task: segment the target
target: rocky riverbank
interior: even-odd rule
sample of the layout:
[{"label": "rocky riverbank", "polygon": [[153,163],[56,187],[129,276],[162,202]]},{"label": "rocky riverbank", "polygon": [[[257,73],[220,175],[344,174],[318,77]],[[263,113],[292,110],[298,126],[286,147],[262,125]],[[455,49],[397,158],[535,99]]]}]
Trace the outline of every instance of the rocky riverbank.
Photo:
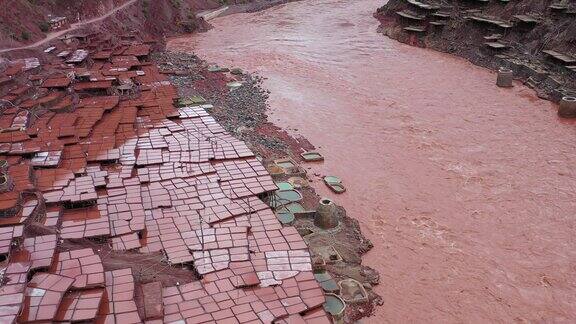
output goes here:
[{"label": "rocky riverbank", "polygon": [[[292,136],[267,120],[267,107],[268,91],[262,87],[262,78],[234,68],[220,67],[214,64],[209,64],[193,54],[178,53],[163,51],[155,54],[153,58],[159,65],[163,73],[169,74],[171,82],[177,86],[180,97],[207,103],[212,116],[232,134],[246,143],[252,151],[256,153],[271,172],[276,183],[291,183],[302,197],[299,203],[304,209],[295,213],[290,225],[295,226],[308,245],[313,257],[315,273],[327,272],[331,278],[329,283],[323,285],[326,292],[343,295],[341,289],[336,283],[352,279],[359,284],[356,298],[348,302],[343,319],[347,324],[370,315],[376,306],[384,301],[373,291],[372,287],[379,284],[379,274],[372,268],[362,265],[362,256],[372,248],[372,243],[362,235],[358,221],[348,216],[343,207],[337,207],[336,216],[340,224],[335,229],[323,230],[314,224],[314,216],[321,197],[308,185],[309,179],[307,162],[299,155],[303,152],[313,150],[314,146],[304,138]],[[278,172],[273,166],[278,159],[289,159],[296,163],[296,168],[288,172]]]},{"label": "rocky riverbank", "polygon": [[482,2],[473,2],[448,1],[442,3],[431,1],[391,0],[374,14],[380,23],[379,31],[389,37],[410,45],[429,48],[463,57],[477,65],[496,70],[501,67],[513,69],[516,78],[535,90],[540,98],[558,102],[562,97],[576,94],[576,61],[573,43],[576,30],[576,22],[574,18],[575,7],[568,4],[528,0],[513,2],[504,1]]}]

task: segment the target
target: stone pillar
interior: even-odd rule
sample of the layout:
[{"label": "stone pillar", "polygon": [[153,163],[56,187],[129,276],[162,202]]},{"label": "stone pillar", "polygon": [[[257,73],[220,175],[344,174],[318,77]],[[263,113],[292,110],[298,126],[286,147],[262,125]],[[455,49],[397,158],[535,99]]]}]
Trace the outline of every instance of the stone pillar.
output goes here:
[{"label": "stone pillar", "polygon": [[566,96],[561,99],[560,104],[558,111],[558,115],[561,117],[566,118],[576,118],[576,97],[575,97]]},{"label": "stone pillar", "polygon": [[497,82],[497,86],[502,87],[513,87],[513,72],[512,70],[507,68],[501,67],[498,72]]},{"label": "stone pillar", "polygon": [[337,208],[335,204],[331,200],[327,198],[322,198],[319,203],[314,221],[315,225],[320,228],[325,229],[329,229],[333,228],[337,226],[339,222],[337,216]]}]

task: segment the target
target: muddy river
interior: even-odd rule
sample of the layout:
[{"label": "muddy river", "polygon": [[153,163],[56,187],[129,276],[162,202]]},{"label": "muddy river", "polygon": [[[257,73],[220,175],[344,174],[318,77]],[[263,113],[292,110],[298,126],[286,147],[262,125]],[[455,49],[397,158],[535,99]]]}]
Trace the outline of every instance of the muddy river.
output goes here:
[{"label": "muddy river", "polygon": [[199,53],[208,60],[253,71],[267,78],[265,84],[271,91],[270,120],[293,133],[306,137],[326,156],[326,162],[312,165],[311,173],[338,175],[349,189],[344,195],[333,195],[317,178],[314,184],[320,194],[331,197],[361,222],[365,234],[376,246],[364,259],[364,263],[378,269],[382,282],[376,289],[384,298],[384,305],[365,322],[409,323],[576,322],[576,181],[573,168],[576,164],[576,124],[557,119],[554,105],[538,99],[531,90],[518,84],[512,89],[496,88],[494,73],[455,57],[398,43],[377,33],[377,22],[371,15],[384,2],[380,0],[304,0],[257,13],[226,16],[210,21],[216,27],[207,33],[170,41],[172,49]]}]

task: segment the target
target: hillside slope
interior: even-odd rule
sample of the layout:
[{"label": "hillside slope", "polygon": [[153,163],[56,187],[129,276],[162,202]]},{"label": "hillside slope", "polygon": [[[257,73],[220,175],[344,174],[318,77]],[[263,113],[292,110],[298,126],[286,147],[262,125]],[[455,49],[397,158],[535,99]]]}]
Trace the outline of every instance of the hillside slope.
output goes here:
[{"label": "hillside slope", "polygon": [[[46,37],[46,25],[49,15],[67,17],[70,22],[77,22],[79,17],[82,21],[103,15],[126,2],[128,0],[1,0],[4,10],[0,11],[0,48],[15,47],[33,43]],[[119,29],[137,29],[145,33],[158,34],[173,31],[186,30],[190,31],[198,27],[198,22],[193,13],[202,10],[215,8],[220,4],[215,0],[140,0],[134,5],[101,23],[110,28]]]},{"label": "hillside slope", "polygon": [[[380,30],[387,36],[412,45],[431,48],[465,57],[475,64],[495,69],[501,66],[511,67],[518,77],[537,90],[540,96],[555,101],[568,94],[574,94],[576,86],[576,64],[576,6],[567,5],[550,0],[492,1],[450,0],[439,2],[411,0],[390,0],[387,4],[378,9],[374,16],[381,22]],[[563,61],[549,54],[551,50],[568,56],[567,61]]]}]

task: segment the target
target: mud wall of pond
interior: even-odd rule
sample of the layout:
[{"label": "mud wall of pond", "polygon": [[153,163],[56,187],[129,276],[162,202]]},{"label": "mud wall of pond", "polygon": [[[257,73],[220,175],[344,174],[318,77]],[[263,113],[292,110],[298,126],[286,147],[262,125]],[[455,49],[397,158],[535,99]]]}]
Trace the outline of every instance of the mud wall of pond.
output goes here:
[{"label": "mud wall of pond", "polygon": [[[411,0],[390,0],[387,4],[379,8],[374,15],[380,22],[380,31],[393,39],[416,46],[427,47],[468,58],[474,64],[495,69],[502,66],[513,68],[516,76],[535,89],[540,97],[554,101],[559,101],[561,97],[576,92],[576,7],[547,0],[502,1],[494,0],[487,2],[467,0],[451,0],[440,3]],[[567,61],[563,61],[551,55],[548,51],[553,51]]]}]

